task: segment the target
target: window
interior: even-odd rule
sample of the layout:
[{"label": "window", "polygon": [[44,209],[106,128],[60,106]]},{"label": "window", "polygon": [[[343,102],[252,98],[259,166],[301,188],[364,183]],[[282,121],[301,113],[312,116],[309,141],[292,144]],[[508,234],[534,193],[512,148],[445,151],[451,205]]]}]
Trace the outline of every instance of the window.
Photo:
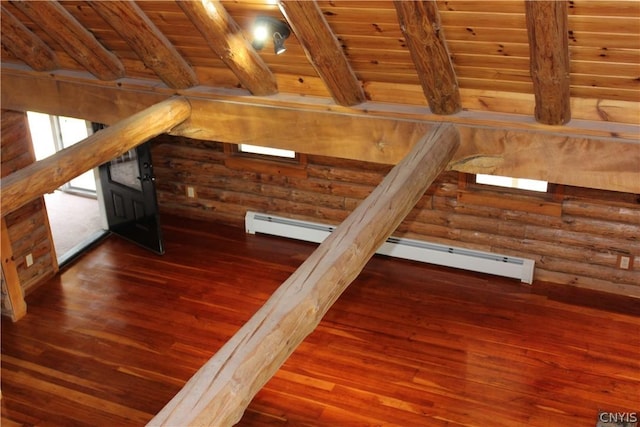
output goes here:
[{"label": "window", "polygon": [[494,175],[476,174],[476,183],[503,187],[520,189],[547,193],[548,189],[548,181],[508,177]]},{"label": "window", "polygon": [[[28,121],[36,160],[40,160],[50,156],[83,140],[93,133],[91,123],[84,120],[60,116],[56,116],[33,112],[27,112]],[[91,194],[95,194],[96,190],[94,175],[92,169],[63,185],[61,189],[67,191],[74,191],[87,192]]]},{"label": "window", "polygon": [[238,151],[242,153],[258,154],[262,155],[278,157],[286,158],[291,159],[295,159],[296,155],[295,151],[289,150],[266,147],[259,146],[246,144],[238,144]]},{"label": "window", "polygon": [[27,114],[31,137],[33,145],[36,160],[41,160],[54,154],[58,151],[57,146],[57,142],[54,137],[54,133],[52,129],[52,117],[46,114],[32,112],[28,112]]},{"label": "window", "polygon": [[234,169],[274,175],[280,175],[293,177],[306,178],[307,174],[306,166],[307,164],[306,155],[298,153],[294,151],[246,144],[224,144],[224,151],[226,155],[225,164],[229,168]]}]

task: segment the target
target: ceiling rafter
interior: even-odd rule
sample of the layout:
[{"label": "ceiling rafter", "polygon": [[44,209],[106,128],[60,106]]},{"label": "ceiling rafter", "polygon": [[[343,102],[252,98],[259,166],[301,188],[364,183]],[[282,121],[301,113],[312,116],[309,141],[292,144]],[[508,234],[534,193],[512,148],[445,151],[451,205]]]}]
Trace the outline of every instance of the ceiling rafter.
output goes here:
[{"label": "ceiling rafter", "polygon": [[56,1],[34,1],[12,0],[11,4],[13,4],[43,30],[70,56],[84,67],[91,73],[101,80],[114,80],[124,77],[125,73],[123,64],[114,54],[109,51],[61,5]]},{"label": "ceiling rafter", "polygon": [[446,42],[437,5],[434,0],[416,1],[395,0],[394,4],[402,32],[405,38],[414,64],[417,70],[420,82],[430,108],[434,113],[445,115],[453,114],[461,110],[461,100],[457,78]]},{"label": "ceiling rafter", "polygon": [[535,117],[538,122],[551,125],[559,125],[567,123],[571,118],[570,95],[570,65],[568,41],[568,14],[566,0],[526,0],[525,6],[530,52],[530,71],[534,86],[535,102]]},{"label": "ceiling rafter", "polygon": [[10,12],[4,6],[0,6],[2,18],[0,19],[2,35],[1,44],[19,59],[23,61],[33,69],[37,71],[48,71],[56,69],[59,67],[57,58],[53,50],[43,41],[23,24]]},{"label": "ceiling rafter", "polygon": [[294,1],[284,0],[279,2],[279,7],[303,48],[308,59],[324,82],[336,103],[345,106],[357,105],[365,101],[366,97],[362,86],[351,67],[336,37],[324,17],[316,1]]},{"label": "ceiling rafter", "polygon": [[269,68],[242,33],[241,29],[218,0],[204,0],[202,1],[182,1],[176,2],[205,39],[209,46],[234,73],[242,85],[254,95],[271,95],[278,92],[277,83],[275,77],[271,72]]},{"label": "ceiling rafter", "polygon": [[198,85],[198,79],[193,69],[165,36],[146,15],[134,1],[95,1],[88,3],[127,43],[149,69],[153,70],[169,87],[176,89],[184,89]]}]

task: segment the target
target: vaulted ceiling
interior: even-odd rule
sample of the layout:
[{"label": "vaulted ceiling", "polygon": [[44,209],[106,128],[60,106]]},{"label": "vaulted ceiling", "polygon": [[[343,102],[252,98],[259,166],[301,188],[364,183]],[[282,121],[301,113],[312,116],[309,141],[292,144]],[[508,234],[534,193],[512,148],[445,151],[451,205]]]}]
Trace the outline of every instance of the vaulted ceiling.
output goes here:
[{"label": "vaulted ceiling", "polygon": [[[461,125],[463,144],[453,169],[506,174],[639,193],[640,39],[640,1],[488,1],[466,0],[434,1],[312,1],[204,0],[191,2],[157,1],[2,1],[2,108],[29,109],[111,123],[173,95],[187,96],[195,109],[190,122],[174,133],[227,142],[247,142],[365,160],[396,163],[429,124],[446,120]],[[276,55],[270,42],[261,50],[253,49],[251,26],[260,15],[285,21],[291,29],[284,54]]]}]

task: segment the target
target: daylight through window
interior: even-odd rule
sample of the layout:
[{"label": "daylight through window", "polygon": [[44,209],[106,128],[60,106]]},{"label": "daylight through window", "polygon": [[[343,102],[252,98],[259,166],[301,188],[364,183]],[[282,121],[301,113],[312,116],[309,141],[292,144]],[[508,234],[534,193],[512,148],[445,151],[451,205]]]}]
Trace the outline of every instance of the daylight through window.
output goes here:
[{"label": "daylight through window", "polygon": [[296,155],[295,151],[289,150],[266,147],[259,146],[246,144],[239,144],[237,149],[241,152],[246,153],[266,155],[270,156],[287,158],[291,159],[295,159]]},{"label": "daylight through window", "polygon": [[[27,112],[28,121],[36,160],[41,160],[75,144],[85,139],[93,133],[90,122],[81,119],[59,116],[50,115],[36,112]],[[93,194],[96,190],[94,172],[90,170],[78,176],[62,186],[61,188],[68,191],[70,190],[86,192]]]},{"label": "daylight through window", "polygon": [[513,188],[541,192],[547,192],[548,188],[548,184],[547,181],[536,180],[501,176],[481,174],[476,174],[476,183],[481,184],[491,185],[509,188]]}]

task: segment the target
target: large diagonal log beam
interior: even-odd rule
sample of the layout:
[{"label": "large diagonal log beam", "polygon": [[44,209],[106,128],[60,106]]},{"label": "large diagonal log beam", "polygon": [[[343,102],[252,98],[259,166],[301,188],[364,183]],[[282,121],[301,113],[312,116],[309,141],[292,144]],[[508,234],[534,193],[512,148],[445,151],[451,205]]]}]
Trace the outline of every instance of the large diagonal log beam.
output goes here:
[{"label": "large diagonal log beam", "polygon": [[446,42],[437,5],[435,0],[415,1],[395,0],[394,5],[397,11],[398,19],[413,61],[416,67],[423,91],[428,101],[429,107],[434,113],[446,115],[456,113],[461,110],[461,101],[457,79]]},{"label": "large diagonal log beam", "polygon": [[205,39],[210,47],[233,72],[243,86],[254,95],[261,96],[274,94],[278,92],[276,79],[266,64],[252,46],[250,42],[243,36],[241,28],[228,13],[222,4],[217,0],[208,0],[204,1],[178,1],[177,3]]},{"label": "large diagonal log beam", "polygon": [[198,79],[195,72],[192,68],[166,37],[140,8],[134,1],[93,1],[88,3],[127,43],[149,69],[153,70],[170,88],[181,89],[189,88],[198,84]]},{"label": "large diagonal log beam", "polygon": [[227,426],[238,422],[252,398],[275,373],[307,335],[311,333],[338,297],[359,274],[376,250],[396,228],[451,159],[459,144],[459,136],[456,128],[448,123],[435,126],[385,178],[382,182],[276,291],[265,304],[189,381],[185,386],[147,425],[154,426],[202,425]]},{"label": "large diagonal log beam", "polygon": [[563,0],[526,0],[525,6],[530,52],[530,71],[534,87],[535,101],[535,117],[538,122],[551,125],[559,125],[567,123],[571,119],[570,96],[570,65],[568,41],[568,21],[567,2]]},{"label": "large diagonal log beam", "polygon": [[105,48],[96,38],[61,5],[56,1],[36,1],[12,0],[11,4],[15,5],[18,9],[24,13],[49,35],[52,39],[62,47],[67,54],[83,66],[91,73],[100,79],[109,81],[124,77],[125,73],[124,66],[116,56]]},{"label": "large diagonal log beam", "polygon": [[40,71],[47,71],[57,69],[59,65],[55,54],[51,48],[32,32],[13,15],[9,12],[5,6],[0,6],[1,12],[1,17],[0,21],[2,36],[1,43],[6,48],[14,55],[35,70]]},{"label": "large diagonal log beam", "polygon": [[191,110],[190,103],[185,98],[177,97],[162,102],[133,115],[127,119],[92,135],[84,140],[53,155],[19,170],[5,177],[0,180],[0,211],[3,216],[42,195],[52,191],[79,175],[123,154],[142,143],[158,135],[166,132],[189,117]]}]

